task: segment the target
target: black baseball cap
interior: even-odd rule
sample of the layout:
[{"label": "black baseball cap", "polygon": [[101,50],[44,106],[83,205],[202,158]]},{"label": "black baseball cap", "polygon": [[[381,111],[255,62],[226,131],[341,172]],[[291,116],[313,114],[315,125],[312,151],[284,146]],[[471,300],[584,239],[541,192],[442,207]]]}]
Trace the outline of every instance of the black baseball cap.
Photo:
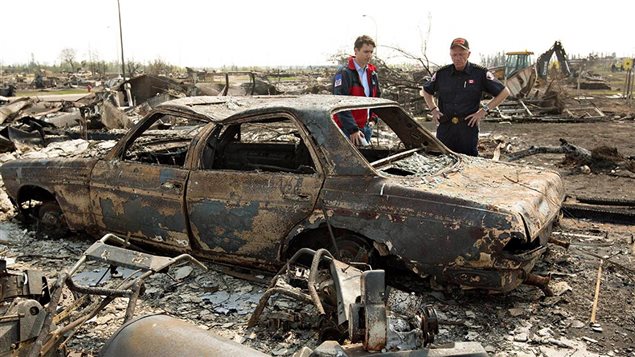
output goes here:
[{"label": "black baseball cap", "polygon": [[469,44],[467,40],[463,38],[456,38],[452,41],[451,45],[450,49],[451,49],[456,46],[458,46],[466,50],[469,50]]}]

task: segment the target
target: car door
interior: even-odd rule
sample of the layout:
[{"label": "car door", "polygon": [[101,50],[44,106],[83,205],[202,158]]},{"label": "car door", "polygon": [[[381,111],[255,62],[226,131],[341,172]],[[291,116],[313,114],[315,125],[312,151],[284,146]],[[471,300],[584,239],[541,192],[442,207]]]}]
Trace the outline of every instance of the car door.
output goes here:
[{"label": "car door", "polygon": [[275,261],[281,242],[290,230],[313,211],[323,182],[323,176],[313,148],[306,144],[306,135],[301,126],[290,115],[281,115],[276,118],[255,118],[246,123],[226,125],[212,133],[206,142],[206,151],[202,156],[201,168],[191,172],[186,195],[186,203],[193,235],[203,249],[222,256],[231,257],[231,261],[258,261],[271,264]]},{"label": "car door", "polygon": [[184,196],[189,170],[184,167],[193,136],[197,131],[191,120],[173,115],[158,113],[148,119],[124,145],[119,145],[120,152],[106,160],[100,160],[93,169],[90,187],[91,202],[97,225],[103,230],[138,238],[148,239],[154,242],[174,248],[186,249],[190,247],[184,203]]}]

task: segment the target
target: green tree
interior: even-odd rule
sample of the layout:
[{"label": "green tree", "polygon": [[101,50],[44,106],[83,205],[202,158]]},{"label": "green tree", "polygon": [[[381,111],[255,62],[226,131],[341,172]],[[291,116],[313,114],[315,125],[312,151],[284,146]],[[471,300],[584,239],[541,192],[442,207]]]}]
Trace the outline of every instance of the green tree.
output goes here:
[{"label": "green tree", "polygon": [[173,66],[159,58],[154,60],[146,65],[146,72],[153,75],[167,75],[171,73],[176,68]]},{"label": "green tree", "polygon": [[69,65],[70,67],[71,72],[75,72],[76,56],[76,50],[71,48],[66,48],[61,51],[60,56],[60,61]]}]

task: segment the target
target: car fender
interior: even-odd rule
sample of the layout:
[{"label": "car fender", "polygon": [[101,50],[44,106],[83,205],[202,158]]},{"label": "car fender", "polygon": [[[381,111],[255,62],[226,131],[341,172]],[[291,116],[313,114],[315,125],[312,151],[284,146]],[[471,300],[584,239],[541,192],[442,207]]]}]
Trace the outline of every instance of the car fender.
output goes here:
[{"label": "car fender", "polygon": [[[53,199],[57,202],[65,216],[67,223],[72,230],[80,230],[92,225],[94,220],[92,215],[89,191],[90,173],[97,159],[78,159],[65,161],[58,159],[50,159],[46,160],[17,160],[12,162],[13,166],[3,167],[3,177],[7,176],[9,182],[8,191],[10,196],[13,196],[16,205],[27,199],[32,198],[40,201]],[[10,175],[5,175],[11,167],[16,174]]]},{"label": "car fender", "polygon": [[[364,226],[370,222],[368,220],[356,218],[352,220],[341,217],[334,216],[334,212],[331,210],[324,211],[320,209],[316,209],[306,218],[294,226],[285,237],[280,246],[280,250],[278,254],[278,260],[283,261],[292,242],[298,237],[309,232],[325,229],[329,224],[333,230],[344,230],[362,237],[372,242],[377,249],[377,243],[382,244],[382,238],[373,236],[372,232],[364,230]],[[378,249],[380,254],[384,255],[382,250]]]}]

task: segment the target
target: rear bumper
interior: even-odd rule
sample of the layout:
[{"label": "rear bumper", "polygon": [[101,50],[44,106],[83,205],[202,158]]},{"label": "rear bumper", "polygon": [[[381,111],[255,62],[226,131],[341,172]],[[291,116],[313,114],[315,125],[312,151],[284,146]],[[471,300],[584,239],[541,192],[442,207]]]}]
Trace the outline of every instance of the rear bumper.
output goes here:
[{"label": "rear bumper", "polygon": [[429,266],[418,265],[415,261],[403,262],[406,268],[423,278],[431,278],[433,285],[442,286],[457,286],[463,289],[480,289],[501,292],[509,292],[523,283],[547,248],[545,244],[519,254],[502,253],[492,256],[483,255],[484,259],[477,261],[467,262],[463,265]]},{"label": "rear bumper", "polygon": [[459,285],[463,288],[472,288],[507,292],[512,290],[521,285],[529,273],[546,250],[547,246],[539,246],[539,247],[521,254],[512,254],[503,255],[494,259],[494,264],[489,268],[471,268],[467,266],[457,267],[448,267],[443,274],[443,279],[450,283]]},{"label": "rear bumper", "polygon": [[442,278],[445,282],[458,285],[467,289],[482,289],[503,292],[509,292],[523,283],[537,262],[547,249],[547,244],[554,225],[559,219],[559,211],[554,211],[548,222],[535,235],[531,243],[535,248],[518,252],[503,251],[489,256],[490,260],[489,267],[481,261],[470,263],[460,266],[449,266],[442,272]]}]

